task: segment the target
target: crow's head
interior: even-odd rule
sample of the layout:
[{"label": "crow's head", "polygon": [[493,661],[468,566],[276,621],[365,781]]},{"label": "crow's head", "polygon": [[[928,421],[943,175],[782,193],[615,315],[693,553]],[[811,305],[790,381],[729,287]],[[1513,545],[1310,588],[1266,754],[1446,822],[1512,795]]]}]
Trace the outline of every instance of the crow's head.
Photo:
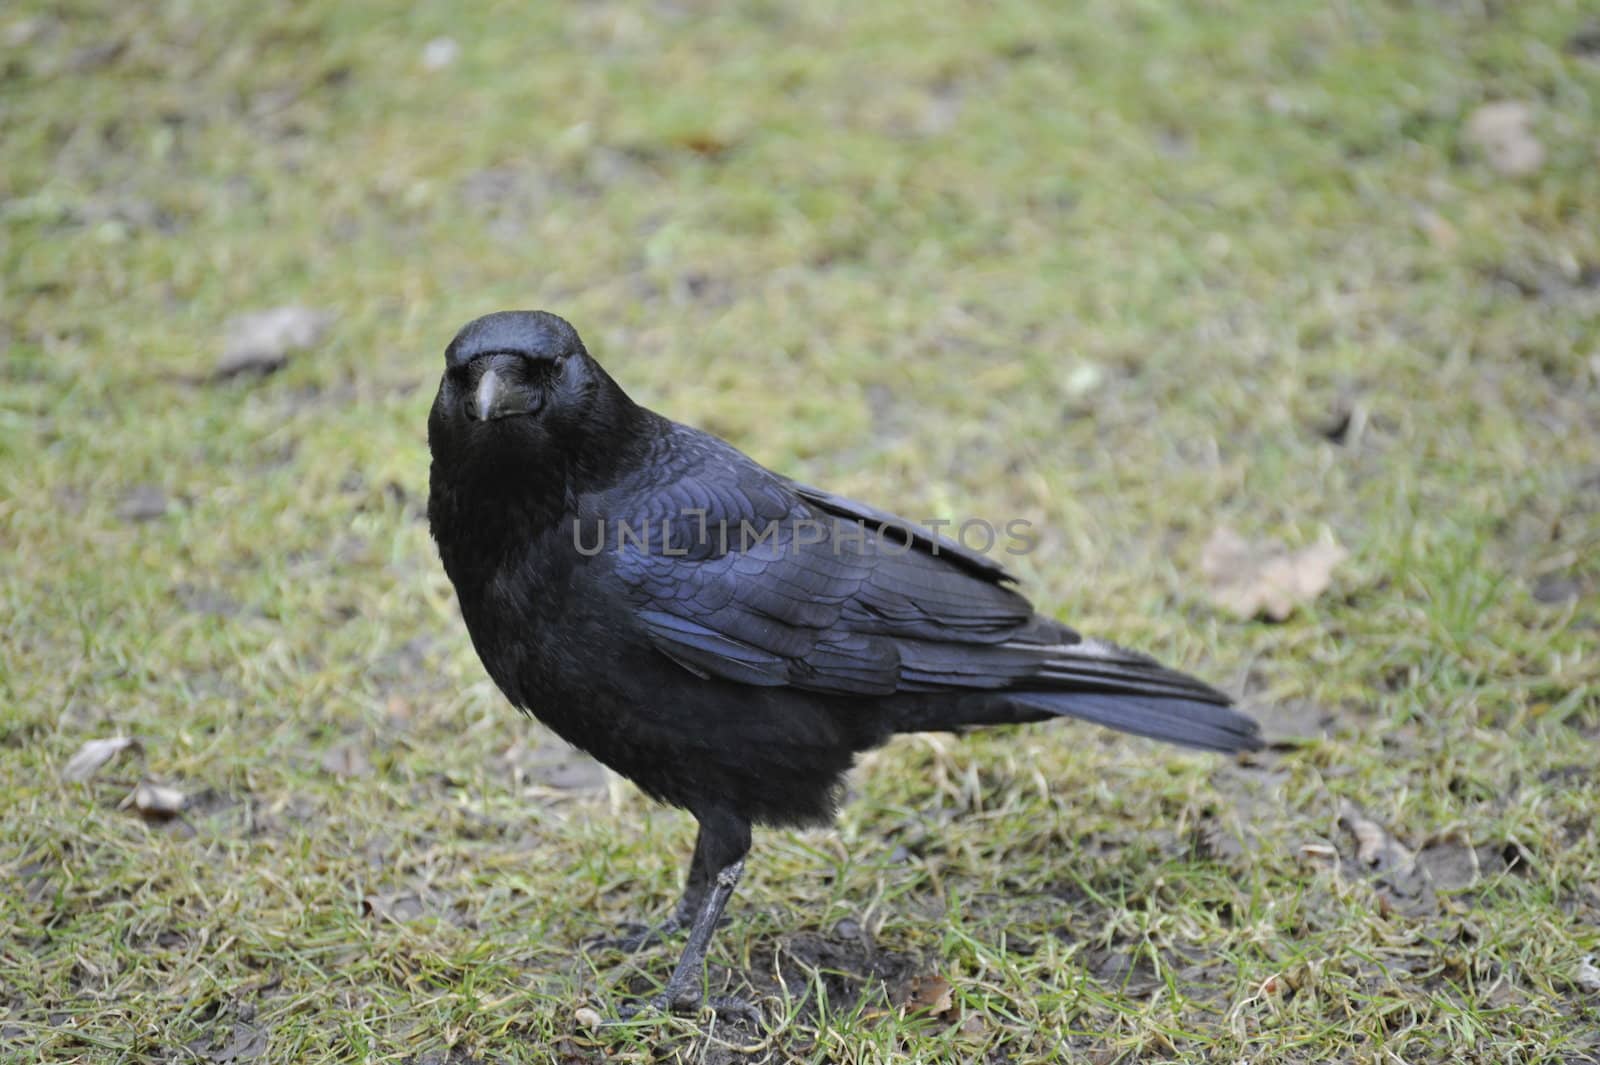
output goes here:
[{"label": "crow's head", "polygon": [[429,440],[437,458],[442,450],[466,458],[530,461],[550,461],[592,449],[590,438],[604,439],[604,430],[614,421],[619,407],[632,405],[588,353],[576,331],[564,319],[544,311],[504,311],[478,318],[461,329],[445,350],[446,367],[429,420]]},{"label": "crow's head", "polygon": [[543,311],[505,311],[478,318],[461,329],[445,351],[446,369],[440,392],[447,416],[485,424],[508,418],[553,419],[579,414],[589,392],[588,355],[576,331],[563,319]]}]

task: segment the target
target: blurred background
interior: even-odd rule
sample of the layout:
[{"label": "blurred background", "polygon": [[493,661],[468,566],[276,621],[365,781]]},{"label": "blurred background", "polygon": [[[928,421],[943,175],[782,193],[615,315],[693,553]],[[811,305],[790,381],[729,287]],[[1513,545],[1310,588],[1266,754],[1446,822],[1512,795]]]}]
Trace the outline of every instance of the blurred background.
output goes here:
[{"label": "blurred background", "polygon": [[[0,1048],[20,1060],[872,1060],[1211,1059],[1290,1060],[1597,1060],[1600,900],[1596,742],[1600,732],[1600,12],[1578,0],[883,3],[105,3],[21,1],[0,7],[0,805]],[[590,1016],[665,978],[672,952],[588,957],[578,941],[674,899],[692,830],[516,716],[482,675],[427,536],[425,418],[450,336],[479,313],[537,306],[566,316],[636,400],[722,435],[779,471],[915,516],[1032,521],[1040,546],[1012,563],[1041,610],[1182,664],[1239,693],[1287,746],[1236,766],[1074,727],[900,741],[871,757],[836,832],[763,833],[712,980],[767,997],[774,1030],[731,1048],[691,1017],[594,1030]]]}]

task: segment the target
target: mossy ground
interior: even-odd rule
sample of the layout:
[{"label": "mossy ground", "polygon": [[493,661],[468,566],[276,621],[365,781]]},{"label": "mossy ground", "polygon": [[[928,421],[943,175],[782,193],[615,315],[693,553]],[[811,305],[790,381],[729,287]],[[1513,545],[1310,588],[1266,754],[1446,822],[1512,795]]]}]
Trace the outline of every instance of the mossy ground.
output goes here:
[{"label": "mossy ground", "polygon": [[[1600,1057],[1600,996],[1575,976],[1600,934],[1600,24],[1579,0],[992,4],[298,4],[19,2],[0,10],[0,345],[0,874],[0,1053],[15,1061],[923,1061],[1582,1062]],[[693,827],[569,755],[503,704],[474,659],[425,530],[425,416],[447,338],[475,314],[535,305],[567,315],[634,396],[801,478],[921,516],[1028,518],[1042,540],[1018,565],[1041,608],[1232,685],[1278,734],[1309,739],[1238,765],[1069,725],[897,742],[866,760],[836,831],[764,832],[713,957],[712,982],[765,996],[765,1033],[695,1017],[582,1026],[666,975],[677,944],[628,959],[580,949],[582,939],[670,905]],[[1353,551],[1328,595],[1280,626],[1229,619],[1205,598],[1197,557],[1217,524],[1302,545],[1329,531]],[[230,315],[293,302],[338,314],[327,339],[264,379],[206,380]],[[1533,174],[1498,174],[1465,134],[1473,110],[1493,99],[1526,103],[1546,158]],[[1417,852],[1428,879],[1408,893],[1361,866],[1339,813],[1348,802]],[[144,744],[81,785],[59,778],[80,743],[123,732]],[[163,825],[120,805],[142,776],[183,789],[189,810]],[[898,1007],[943,980],[952,1008],[928,1017]],[[428,70],[424,45],[445,35],[460,45],[455,63]]]}]

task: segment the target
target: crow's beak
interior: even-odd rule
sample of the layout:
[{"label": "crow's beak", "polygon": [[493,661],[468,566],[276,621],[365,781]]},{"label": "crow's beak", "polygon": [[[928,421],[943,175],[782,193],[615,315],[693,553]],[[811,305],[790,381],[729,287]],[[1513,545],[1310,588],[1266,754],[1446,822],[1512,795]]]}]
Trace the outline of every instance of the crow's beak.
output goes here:
[{"label": "crow's beak", "polygon": [[502,381],[493,368],[485,371],[479,380],[475,396],[475,410],[478,420],[486,421],[496,416],[497,404],[503,390]]},{"label": "crow's beak", "polygon": [[500,374],[495,366],[487,366],[478,380],[475,392],[466,405],[467,416],[475,420],[486,421],[537,412],[543,404],[544,394],[538,387],[525,384],[512,375]]}]

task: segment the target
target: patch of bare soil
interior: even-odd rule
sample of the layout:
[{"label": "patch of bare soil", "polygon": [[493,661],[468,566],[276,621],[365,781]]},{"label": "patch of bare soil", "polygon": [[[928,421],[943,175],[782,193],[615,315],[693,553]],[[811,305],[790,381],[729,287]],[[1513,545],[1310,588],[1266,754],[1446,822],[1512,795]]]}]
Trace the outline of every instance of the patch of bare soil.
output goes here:
[{"label": "patch of bare soil", "polygon": [[[693,1038],[665,1040],[656,1046],[657,1060],[705,1062],[709,1065],[749,1065],[807,1053],[806,1038],[797,1033],[826,1021],[826,1017],[861,1010],[866,1016],[897,1017],[902,1014],[920,1014],[939,1024],[955,1021],[952,987],[917,956],[885,949],[857,921],[845,920],[827,932],[807,930],[767,938],[751,947],[751,968],[742,971],[714,963],[708,965],[706,986],[710,1002],[725,997],[761,1006],[761,1020],[723,1010]],[[557,1049],[563,1061],[592,1061],[593,1040],[578,1030]],[[646,999],[657,990],[653,979],[641,972],[623,982],[624,997]],[[790,1021],[780,1029],[773,1026],[778,1004]]]}]

